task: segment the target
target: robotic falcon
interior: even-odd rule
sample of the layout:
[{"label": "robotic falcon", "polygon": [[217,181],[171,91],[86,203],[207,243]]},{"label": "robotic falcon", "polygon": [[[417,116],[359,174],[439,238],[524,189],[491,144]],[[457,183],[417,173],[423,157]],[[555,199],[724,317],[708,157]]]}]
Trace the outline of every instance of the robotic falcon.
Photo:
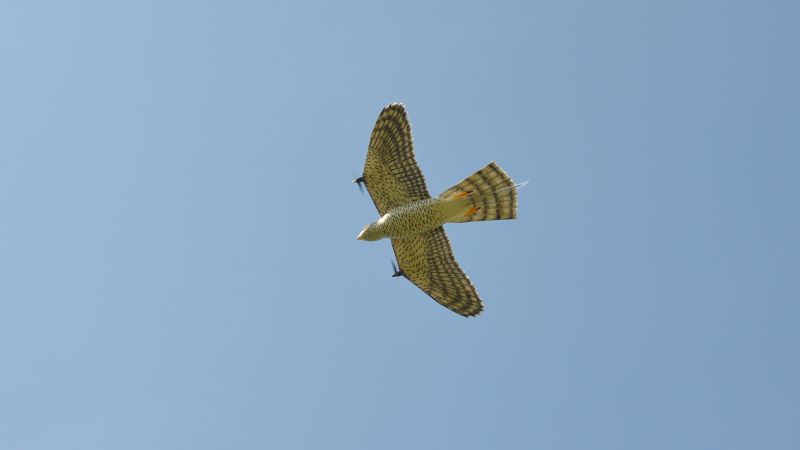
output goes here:
[{"label": "robotic falcon", "polygon": [[434,198],[429,195],[424,178],[415,159],[410,125],[403,104],[396,103],[386,106],[380,113],[371,136],[363,175],[353,182],[364,183],[381,217],[376,221],[364,227],[356,239],[371,241],[390,238],[400,269],[395,271],[395,277],[401,274],[442,305],[463,316],[476,316],[484,308],[472,283],[456,262],[443,227],[444,223],[513,219],[517,218],[517,191],[518,187],[500,166],[492,162]]}]

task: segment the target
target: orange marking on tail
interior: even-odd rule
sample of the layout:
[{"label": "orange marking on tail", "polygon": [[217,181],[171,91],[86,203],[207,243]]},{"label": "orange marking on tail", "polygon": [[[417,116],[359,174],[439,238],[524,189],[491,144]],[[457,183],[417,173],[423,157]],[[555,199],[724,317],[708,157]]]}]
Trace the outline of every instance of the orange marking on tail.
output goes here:
[{"label": "orange marking on tail", "polygon": [[464,215],[465,217],[469,216],[477,212],[482,208],[479,206],[472,206]]},{"label": "orange marking on tail", "polygon": [[462,198],[470,194],[471,194],[472,191],[462,191],[451,195],[451,197],[449,198],[453,199]]}]

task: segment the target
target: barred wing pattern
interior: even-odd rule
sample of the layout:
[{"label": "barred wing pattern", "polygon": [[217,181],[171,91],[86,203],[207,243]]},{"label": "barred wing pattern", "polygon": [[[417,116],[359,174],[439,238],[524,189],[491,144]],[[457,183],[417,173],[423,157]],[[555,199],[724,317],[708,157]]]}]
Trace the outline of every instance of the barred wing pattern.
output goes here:
[{"label": "barred wing pattern", "polygon": [[474,316],[480,313],[483,308],[481,301],[472,283],[460,267],[453,256],[451,246],[443,228],[443,226],[424,234],[400,239],[392,239],[392,244],[399,266],[405,277],[442,305],[455,312],[464,316]]},{"label": "barred wing pattern", "polygon": [[367,189],[380,215],[384,215],[389,210],[398,206],[419,200],[430,198],[424,178],[415,159],[410,125],[403,104],[396,103],[387,106],[381,112],[374,127],[370,140],[368,152],[363,174]]}]

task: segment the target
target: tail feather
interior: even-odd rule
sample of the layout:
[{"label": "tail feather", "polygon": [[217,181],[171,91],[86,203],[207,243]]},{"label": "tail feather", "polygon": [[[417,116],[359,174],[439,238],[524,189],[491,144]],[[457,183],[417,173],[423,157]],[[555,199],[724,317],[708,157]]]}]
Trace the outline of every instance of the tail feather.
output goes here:
[{"label": "tail feather", "polygon": [[439,198],[451,200],[445,203],[449,218],[448,222],[462,222],[513,219],[517,218],[517,187],[522,185],[516,185],[504,170],[493,161],[486,166],[442,193]]}]

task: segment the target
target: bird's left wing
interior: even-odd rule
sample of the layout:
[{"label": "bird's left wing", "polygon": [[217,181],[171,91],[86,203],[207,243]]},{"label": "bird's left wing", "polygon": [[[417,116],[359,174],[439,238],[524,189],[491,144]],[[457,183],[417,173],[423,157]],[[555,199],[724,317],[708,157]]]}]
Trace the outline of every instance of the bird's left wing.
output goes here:
[{"label": "bird's left wing", "polygon": [[363,176],[368,191],[380,215],[384,215],[387,211],[398,206],[415,201],[430,198],[424,178],[415,159],[410,125],[403,104],[396,103],[389,105],[382,110],[377,120],[371,136]]},{"label": "bird's left wing", "polygon": [[481,301],[472,283],[455,260],[450,244],[442,226],[429,232],[405,238],[392,239],[392,245],[401,271],[404,276],[439,303],[451,310],[464,316],[474,316],[480,313],[483,309]]}]

